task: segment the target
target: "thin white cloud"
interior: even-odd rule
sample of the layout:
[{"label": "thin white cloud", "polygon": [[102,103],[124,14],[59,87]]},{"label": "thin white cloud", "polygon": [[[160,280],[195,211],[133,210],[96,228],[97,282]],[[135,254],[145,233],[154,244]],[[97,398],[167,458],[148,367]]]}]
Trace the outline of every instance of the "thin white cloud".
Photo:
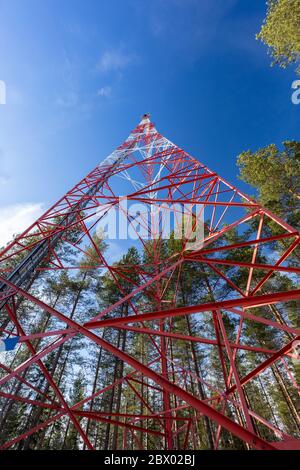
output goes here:
[{"label": "thin white cloud", "polygon": [[23,90],[17,86],[10,84],[7,91],[7,102],[12,105],[18,106],[18,107],[23,105],[26,104],[26,99]]},{"label": "thin white cloud", "polygon": [[9,182],[10,178],[3,175],[0,175],[0,185],[5,185]]},{"label": "thin white cloud", "polygon": [[120,71],[125,68],[136,60],[136,56],[133,54],[129,54],[124,52],[120,50],[112,50],[114,49],[104,52],[98,63],[97,67],[101,72]]},{"label": "thin white cloud", "polygon": [[60,96],[56,99],[56,103],[59,107],[64,108],[71,108],[77,105],[79,100],[79,98],[78,93],[74,92],[70,92],[66,94],[61,96]]},{"label": "thin white cloud", "polygon": [[55,100],[55,104],[59,107],[65,109],[70,108],[72,112],[74,110],[72,109],[80,104],[80,98],[83,99],[80,95],[81,86],[80,86],[83,74],[83,63],[75,58],[70,58],[68,54],[64,51],[63,61],[62,61],[60,69],[60,78],[61,90],[59,91]]},{"label": "thin white cloud", "polygon": [[101,87],[98,91],[97,94],[98,96],[107,98],[111,96],[112,90],[113,89],[109,86],[103,86],[105,87]]},{"label": "thin white cloud", "polygon": [[0,207],[0,247],[5,246],[8,242],[12,240],[14,235],[19,234],[32,224],[43,212],[43,203],[26,203],[24,204],[18,204]]},{"label": "thin white cloud", "polygon": [[155,39],[159,41],[161,45],[161,49],[167,51],[169,56],[171,52],[176,51],[176,56],[187,61],[193,61],[198,59],[202,54],[207,52],[208,48],[215,44],[215,40],[223,25],[224,19],[233,9],[238,2],[234,0],[153,0],[150,2],[130,2],[139,21],[143,22]]}]

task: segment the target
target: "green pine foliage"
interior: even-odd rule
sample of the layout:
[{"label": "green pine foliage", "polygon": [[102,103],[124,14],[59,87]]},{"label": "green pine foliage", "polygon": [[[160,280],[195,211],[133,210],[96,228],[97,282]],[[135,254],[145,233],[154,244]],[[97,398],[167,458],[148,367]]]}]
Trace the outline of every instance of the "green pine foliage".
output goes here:
[{"label": "green pine foliage", "polygon": [[269,53],[273,59],[273,63],[285,68],[290,64],[299,61],[300,53],[300,33],[299,29],[300,19],[300,5],[299,0],[268,0],[267,4],[268,6],[266,17],[259,33],[256,37],[264,43],[268,48]]}]

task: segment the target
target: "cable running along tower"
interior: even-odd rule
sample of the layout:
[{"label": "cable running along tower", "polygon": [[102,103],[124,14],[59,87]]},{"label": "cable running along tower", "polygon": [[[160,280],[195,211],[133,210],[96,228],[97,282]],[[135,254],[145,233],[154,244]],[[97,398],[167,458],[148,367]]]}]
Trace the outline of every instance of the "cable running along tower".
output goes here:
[{"label": "cable running along tower", "polygon": [[[146,114],[125,142],[67,193],[32,225],[0,252],[0,338],[20,336],[16,349],[0,357],[0,390],[1,434],[7,436],[1,443],[1,449],[38,447],[54,440],[55,429],[74,429],[79,448],[158,449],[238,448],[255,449],[300,449],[300,422],[294,398],[300,392],[295,377],[297,359],[295,345],[300,339],[300,330],[289,319],[287,311],[299,303],[300,289],[290,288],[280,279],[296,280],[300,270],[291,260],[299,248],[299,232],[247,196],[159,133]],[[139,212],[139,228],[135,225],[135,239],[132,243],[142,260],[134,265],[113,262],[111,250],[100,247],[95,232],[100,221],[110,212],[120,208],[119,187],[127,198],[129,212],[126,216],[129,224],[138,214],[130,214],[130,206],[139,203],[145,207],[145,213]],[[186,239],[163,241],[160,236],[164,219],[157,224],[155,239],[146,242],[139,229],[156,208],[172,204],[181,207],[188,205],[201,208],[193,219],[195,227],[204,218],[204,239],[201,247],[189,250]],[[101,303],[101,291],[91,289],[88,297],[95,296],[92,312],[82,299],[82,286],[74,305],[54,301],[47,293],[47,282],[54,282],[63,273],[67,273],[70,281],[80,274],[84,278],[108,276],[115,285],[115,298],[109,305]],[[73,403],[70,394],[72,373],[64,384],[59,376],[61,352],[68,350],[75,341],[80,341],[83,360],[93,364],[86,375],[85,396]],[[287,432],[284,424],[272,409],[273,402],[264,385],[269,379],[276,383],[291,416],[292,432]],[[6,431],[15,407],[26,407],[25,420],[11,433]],[[116,362],[115,374],[109,373],[104,357]],[[63,356],[65,368],[70,366],[67,351]],[[259,327],[261,342],[253,332]],[[267,340],[274,337],[272,348]]]}]

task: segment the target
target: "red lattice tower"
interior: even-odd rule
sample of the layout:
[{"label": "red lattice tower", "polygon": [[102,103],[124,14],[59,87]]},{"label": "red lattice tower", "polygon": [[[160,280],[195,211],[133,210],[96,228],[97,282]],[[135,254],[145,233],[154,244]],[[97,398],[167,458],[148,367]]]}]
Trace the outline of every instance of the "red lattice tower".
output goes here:
[{"label": "red lattice tower", "polygon": [[[245,385],[261,376],[273,364],[279,364],[299,392],[291,370],[295,360],[294,344],[300,339],[299,330],[285,322],[264,315],[266,306],[281,306],[300,297],[300,289],[276,292],[272,288],[272,279],[282,273],[295,279],[300,270],[288,261],[299,243],[299,232],[264,208],[157,132],[148,115],[144,115],[141,121],[124,143],[66,194],[32,225],[1,251],[0,301],[2,338],[19,334],[20,339],[16,354],[26,349],[30,358],[16,366],[6,364],[3,355],[0,396],[20,404],[25,403],[48,410],[48,417],[33,428],[29,428],[1,447],[8,448],[62,419],[68,418],[77,430],[86,448],[93,449],[94,445],[85,424],[87,419],[116,425],[123,434],[123,449],[127,448],[127,436],[134,440],[136,448],[145,448],[148,440],[139,434],[157,436],[157,448],[178,449],[177,436],[181,436],[181,448],[197,448],[195,438],[197,419],[204,416],[211,429],[210,447],[217,449],[223,428],[245,442],[247,448],[266,449],[299,448],[299,441],[253,411],[245,392]],[[141,280],[139,285],[133,282],[129,293],[124,292],[117,279],[124,274],[96,246],[93,236],[98,222],[106,212],[119,206],[118,180],[122,177],[122,195],[127,195],[128,205],[139,202],[152,210],[159,204],[199,204],[205,211],[205,234],[202,249],[188,250],[185,243],[169,257],[161,256],[159,243],[153,243],[153,262],[132,267]],[[104,388],[88,393],[83,401],[71,406],[45,364],[47,355],[76,336],[80,335],[123,361],[131,371],[122,379],[143,403],[146,414],[132,413],[109,414],[91,407],[92,399],[103,394]],[[41,272],[86,269],[90,268],[110,272],[121,300],[100,312],[90,321],[81,323],[48,303],[40,289],[34,289]],[[172,347],[177,341],[200,344],[202,348],[215,348],[223,376],[224,387],[220,390],[199,375],[178,364],[172,354]],[[178,307],[178,293],[181,271],[192,263],[201,265],[214,280],[212,301]],[[142,363],[129,353],[102,338],[103,329],[125,329],[135,335],[146,335],[157,353],[150,363]],[[37,332],[26,331],[20,310],[24,298],[28,304],[54,318],[61,324],[61,330]],[[276,351],[245,343],[243,331],[246,322],[260,323],[267,330],[277,331],[283,343]],[[171,328],[178,318],[192,315],[209,317],[214,329],[213,338],[177,333]],[[22,373],[34,366],[38,367],[48,385],[47,394],[35,384],[28,382]],[[153,411],[145,396],[141,398],[135,386],[137,382],[157,394],[161,409]],[[238,355],[244,351],[257,356],[258,366],[246,371],[237,366]],[[83,254],[88,255],[88,244],[98,254],[100,264],[82,267],[79,262]],[[255,235],[240,242],[232,242],[226,235],[235,228],[242,235],[250,227]],[[229,338],[224,319],[229,316],[239,319],[233,343]],[[10,381],[21,382],[27,387],[28,395],[9,394]],[[78,253],[78,264],[65,264],[63,252],[69,246]],[[149,311],[137,301],[143,293],[154,300],[148,305],[157,305],[156,311]],[[129,307],[129,316],[113,316],[114,309],[126,302]],[[200,384],[206,391],[206,398],[191,393],[191,382]],[[259,436],[257,424],[267,427],[271,437],[268,442]],[[235,280],[242,269],[248,279],[245,286],[236,285]],[[216,279],[226,292],[226,298],[217,298]],[[136,242],[145,250],[145,242],[136,230]],[[236,253],[242,254],[244,249],[251,253],[250,259],[238,258]],[[276,228],[276,235],[267,230],[271,221]],[[173,296],[167,297],[168,287],[172,282]],[[76,229],[79,234],[76,240],[69,236]],[[156,428],[146,425],[150,417]],[[266,263],[257,261],[262,252]],[[119,386],[119,379],[110,388]],[[179,414],[182,409],[187,410],[185,415]],[[37,338],[42,339],[35,348]]]}]

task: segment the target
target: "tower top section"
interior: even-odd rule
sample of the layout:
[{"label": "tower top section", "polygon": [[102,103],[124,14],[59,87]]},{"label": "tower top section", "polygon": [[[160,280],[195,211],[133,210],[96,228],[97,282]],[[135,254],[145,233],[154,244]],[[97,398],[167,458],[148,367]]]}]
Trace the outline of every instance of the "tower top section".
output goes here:
[{"label": "tower top section", "polygon": [[142,115],[141,119],[141,123],[145,124],[146,123],[150,123],[150,113],[146,113]]}]

